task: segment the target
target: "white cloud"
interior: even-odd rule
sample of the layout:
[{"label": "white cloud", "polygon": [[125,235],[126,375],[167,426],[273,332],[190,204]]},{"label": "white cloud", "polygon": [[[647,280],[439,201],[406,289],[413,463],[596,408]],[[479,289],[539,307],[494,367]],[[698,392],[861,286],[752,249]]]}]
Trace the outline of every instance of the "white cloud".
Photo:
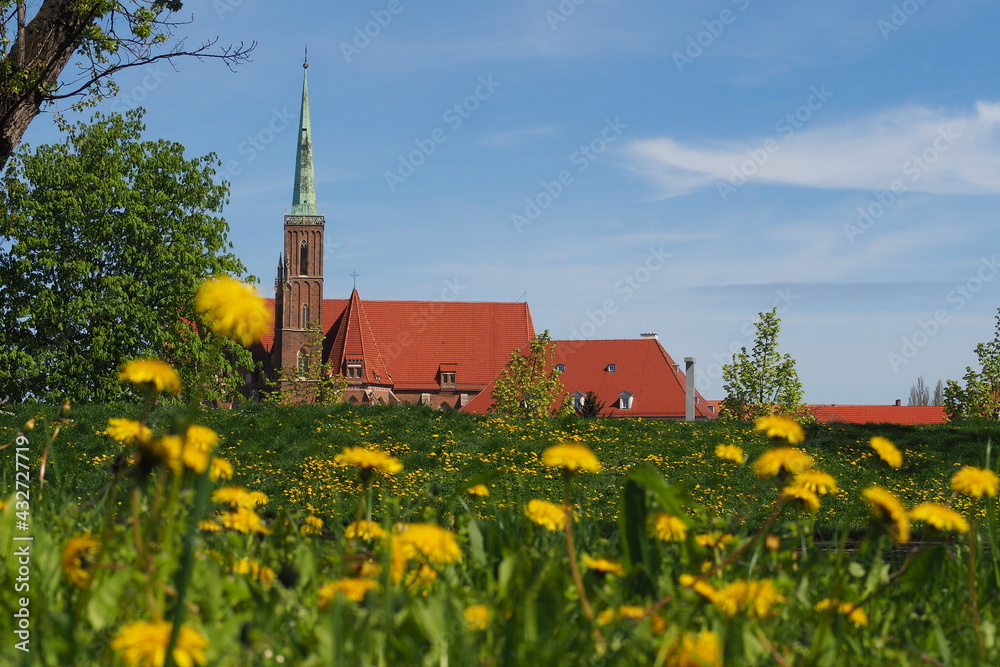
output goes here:
[{"label": "white cloud", "polygon": [[[816,125],[814,120],[796,121],[795,112],[810,109],[805,106],[790,110],[785,122],[777,121],[774,134],[737,141],[710,140],[697,143],[683,143],[668,136],[634,141],[625,148],[634,169],[658,184],[663,198],[681,195],[703,187],[727,188],[751,184],[774,184],[813,188],[878,190],[889,189],[895,181],[908,192],[920,191],[938,194],[1000,194],[1000,102],[979,101],[971,111],[949,112],[909,106],[836,124]],[[802,111],[798,119],[811,115]]]}]

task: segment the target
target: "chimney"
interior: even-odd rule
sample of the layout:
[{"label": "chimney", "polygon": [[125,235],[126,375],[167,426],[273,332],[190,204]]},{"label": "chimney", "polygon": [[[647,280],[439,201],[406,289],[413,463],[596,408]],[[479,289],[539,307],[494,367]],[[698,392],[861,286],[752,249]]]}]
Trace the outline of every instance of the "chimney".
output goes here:
[{"label": "chimney", "polygon": [[640,339],[649,339],[658,340],[658,334],[654,332],[649,332],[640,334]]},{"label": "chimney", "polygon": [[895,402],[895,406],[900,407],[901,405],[901,399],[896,399]]},{"label": "chimney", "polygon": [[685,357],[686,390],[685,391],[685,420],[690,422],[695,420],[695,397],[696,395],[694,383],[695,377],[694,368],[696,360],[692,357]]}]

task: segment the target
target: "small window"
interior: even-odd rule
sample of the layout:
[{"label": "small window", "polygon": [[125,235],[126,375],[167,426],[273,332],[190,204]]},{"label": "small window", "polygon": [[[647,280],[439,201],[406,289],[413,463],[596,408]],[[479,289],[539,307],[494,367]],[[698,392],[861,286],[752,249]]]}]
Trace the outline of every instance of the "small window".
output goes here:
[{"label": "small window", "polygon": [[456,383],[456,372],[452,371],[441,371],[440,374],[440,382],[443,387],[454,387]]},{"label": "small window", "polygon": [[612,363],[611,363],[606,366],[605,371],[611,373],[617,372],[616,371],[616,364]]},{"label": "small window", "polygon": [[583,406],[585,398],[585,393],[578,391],[576,391],[571,394],[574,409],[580,410]]},{"label": "small window", "polygon": [[628,410],[632,409],[633,400],[634,396],[631,392],[624,391],[619,394],[619,409]]},{"label": "small window", "polygon": [[555,370],[561,373],[565,372],[565,364],[555,364]]},{"label": "small window", "polygon": [[308,303],[302,303],[302,320],[301,324],[303,329],[308,328],[310,320],[310,311]]},{"label": "small window", "polygon": [[300,243],[300,258],[299,275],[308,275],[308,242],[303,238]]},{"label": "small window", "polygon": [[308,352],[303,348],[298,352],[297,359],[297,365],[300,376],[304,376],[308,373],[309,367]]},{"label": "small window", "polygon": [[345,374],[348,380],[360,381],[363,376],[363,360],[359,359],[348,359],[345,363]]}]

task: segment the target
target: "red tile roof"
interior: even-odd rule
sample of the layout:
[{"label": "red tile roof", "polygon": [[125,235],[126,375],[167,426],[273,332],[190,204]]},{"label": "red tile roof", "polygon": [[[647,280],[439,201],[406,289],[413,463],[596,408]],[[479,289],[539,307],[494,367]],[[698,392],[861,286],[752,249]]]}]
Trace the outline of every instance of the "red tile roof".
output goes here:
[{"label": "red tile roof", "polygon": [[334,361],[334,368],[343,369],[345,359],[364,359],[364,373],[363,382],[370,384],[388,384],[392,382],[391,375],[387,370],[375,336],[356,288],[341,314],[328,330],[327,339],[333,334],[328,359]]},{"label": "red tile roof", "polygon": [[[355,292],[349,300],[323,300],[323,321],[328,330],[327,339],[335,353],[360,356],[357,351],[363,352],[366,368],[383,369],[396,389],[435,390],[440,388],[438,373],[442,364],[454,364],[457,391],[479,391],[494,378],[508,361],[511,351],[522,347],[535,336],[531,314],[527,303],[431,301],[363,301]],[[270,351],[274,343],[272,333],[261,340],[264,351]],[[266,302],[273,312],[274,302],[270,299]]]},{"label": "red tile roof", "polygon": [[[657,340],[649,339],[556,341],[555,363],[564,365],[565,369],[561,377],[566,393],[595,391],[605,406],[603,415],[620,416],[683,419],[685,415],[685,375]],[[492,385],[463,408],[467,412],[486,413],[492,405]],[[697,393],[696,418],[714,418],[715,414],[708,409],[703,398]],[[619,396],[624,390],[633,394],[632,408],[628,410],[617,408]],[[607,370],[609,364],[615,364],[614,373]]]},{"label": "red tile roof", "polygon": [[834,405],[808,405],[807,408],[819,422],[874,423],[884,423],[908,425],[923,424],[940,424],[948,422],[942,406],[863,405]]}]

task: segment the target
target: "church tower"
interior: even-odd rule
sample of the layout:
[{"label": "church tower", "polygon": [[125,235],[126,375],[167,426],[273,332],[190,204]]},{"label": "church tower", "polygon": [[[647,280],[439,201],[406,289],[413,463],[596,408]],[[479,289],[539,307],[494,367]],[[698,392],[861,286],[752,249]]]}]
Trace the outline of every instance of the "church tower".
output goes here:
[{"label": "church tower", "polygon": [[276,340],[273,349],[275,366],[289,371],[296,368],[303,369],[307,355],[306,345],[316,336],[308,332],[322,329],[324,235],[325,217],[317,213],[313,162],[306,60],[303,64],[304,71],[292,208],[290,214],[284,215],[284,253],[279,259],[275,284],[275,318]]}]

